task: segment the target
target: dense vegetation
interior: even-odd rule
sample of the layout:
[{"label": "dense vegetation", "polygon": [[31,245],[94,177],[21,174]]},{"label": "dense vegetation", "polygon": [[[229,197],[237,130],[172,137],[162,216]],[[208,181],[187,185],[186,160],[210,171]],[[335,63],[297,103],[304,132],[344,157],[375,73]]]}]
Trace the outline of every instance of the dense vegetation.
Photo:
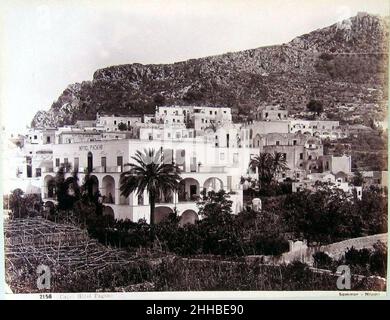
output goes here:
[{"label": "dense vegetation", "polygon": [[358,250],[352,247],[345,252],[345,256],[340,259],[332,259],[329,255],[324,252],[318,252],[314,254],[314,263],[315,267],[336,271],[338,266],[343,265],[348,265],[351,269],[352,273],[362,275],[377,275],[386,278],[387,270],[387,245],[383,243],[379,242],[374,245],[373,249],[368,249],[366,248]]}]

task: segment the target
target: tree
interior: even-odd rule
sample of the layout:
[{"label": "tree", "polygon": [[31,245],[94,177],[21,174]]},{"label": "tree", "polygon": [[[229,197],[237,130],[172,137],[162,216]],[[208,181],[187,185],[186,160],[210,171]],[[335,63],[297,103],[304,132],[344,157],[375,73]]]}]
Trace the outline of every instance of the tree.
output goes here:
[{"label": "tree", "polygon": [[272,176],[270,171],[272,167],[272,162],[271,155],[268,153],[260,153],[259,155],[254,157],[250,160],[249,167],[253,170],[258,170],[258,179],[260,189],[264,184],[268,184],[272,181]]},{"label": "tree", "polygon": [[287,161],[285,156],[283,153],[275,152],[272,157],[272,173],[273,173],[272,177],[274,178],[279,174],[290,169],[288,167],[287,165]]},{"label": "tree", "polygon": [[128,127],[125,123],[121,122],[118,124],[118,129],[121,131],[127,131],[128,129]]},{"label": "tree", "polygon": [[154,103],[159,106],[160,106],[164,105],[166,100],[165,101],[165,97],[161,94],[159,93],[157,94],[153,97],[153,99]]},{"label": "tree", "polygon": [[362,173],[358,170],[356,170],[353,177],[352,182],[354,186],[362,186],[364,182],[364,179]]},{"label": "tree", "polygon": [[58,204],[58,208],[61,210],[68,210],[72,209],[75,202],[80,199],[81,195],[80,188],[78,182],[79,181],[77,171],[73,172],[72,177],[65,179],[65,172],[69,171],[70,167],[63,164],[59,169],[57,173],[55,178],[56,192]]},{"label": "tree", "polygon": [[331,243],[350,238],[358,237],[362,235],[362,219],[358,209],[357,203],[354,202],[352,197],[340,189],[331,187],[327,184],[323,183],[317,183],[315,193],[308,190],[297,192],[287,196],[284,201],[284,219],[291,232],[295,233],[295,236],[299,238],[303,236],[309,243],[313,242],[322,243]]},{"label": "tree", "polygon": [[202,193],[202,197],[200,197],[197,203],[199,210],[199,214],[206,218],[211,219],[211,220],[224,223],[228,219],[230,219],[232,210],[231,207],[233,202],[229,198],[230,196],[223,189],[217,192],[213,191],[209,191],[203,190]]},{"label": "tree", "polygon": [[179,167],[172,163],[163,163],[162,154],[160,150],[156,152],[154,149],[144,149],[144,153],[137,151],[135,155],[131,158],[136,162],[128,164],[130,168],[129,170],[121,174],[120,183],[120,191],[123,196],[128,197],[133,192],[137,192],[137,196],[141,194],[146,190],[149,194],[150,212],[150,222],[153,227],[155,221],[154,216],[155,204],[156,200],[161,192],[166,195],[177,190],[181,179]]},{"label": "tree", "polygon": [[260,153],[259,155],[252,158],[248,166],[253,170],[258,169],[258,175],[259,185],[260,189],[263,185],[269,185],[277,176],[279,174],[289,169],[287,165],[287,162],[284,155],[278,152],[274,152],[274,154],[266,153]]},{"label": "tree", "polygon": [[318,115],[320,115],[323,111],[323,106],[321,102],[316,100],[310,100],[306,106],[308,110],[317,114]]},{"label": "tree", "polygon": [[9,197],[9,208],[11,211],[11,218],[21,218],[29,216],[35,212],[39,212],[41,207],[41,200],[39,195],[35,194],[26,194],[19,188],[12,191],[11,195]]}]

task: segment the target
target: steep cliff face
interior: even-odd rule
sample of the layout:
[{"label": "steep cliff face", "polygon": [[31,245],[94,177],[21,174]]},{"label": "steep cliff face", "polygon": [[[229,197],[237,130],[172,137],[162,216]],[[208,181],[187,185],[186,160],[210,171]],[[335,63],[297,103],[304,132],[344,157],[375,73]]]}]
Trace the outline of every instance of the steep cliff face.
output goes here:
[{"label": "steep cliff face", "polygon": [[150,65],[132,64],[108,67],[95,71],[92,80],[69,86],[52,106],[49,111],[39,111],[32,121],[32,126],[71,124],[77,119],[93,119],[98,111],[132,114],[153,112],[156,105],[167,104],[213,104],[232,107],[236,114],[245,115],[261,104],[274,103],[281,103],[290,109],[301,110],[311,98],[323,100],[325,107],[337,111],[337,105],[345,103],[355,103],[363,105],[369,103],[382,105],[387,98],[386,86],[387,76],[386,71],[388,46],[388,22],[380,17],[364,14],[354,17],[296,38],[287,44],[254,49],[163,65]]}]

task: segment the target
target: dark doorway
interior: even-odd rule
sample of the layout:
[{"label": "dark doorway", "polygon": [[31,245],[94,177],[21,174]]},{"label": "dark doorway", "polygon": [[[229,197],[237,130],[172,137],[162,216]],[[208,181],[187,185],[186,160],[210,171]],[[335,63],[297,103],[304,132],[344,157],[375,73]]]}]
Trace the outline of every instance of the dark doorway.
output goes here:
[{"label": "dark doorway", "polygon": [[190,185],[190,198],[191,200],[195,200],[197,193],[197,186],[195,185]]},{"label": "dark doorway", "polygon": [[88,162],[87,160],[88,165],[87,169],[88,173],[91,173],[93,169],[93,156],[91,152],[89,152],[88,155]]}]

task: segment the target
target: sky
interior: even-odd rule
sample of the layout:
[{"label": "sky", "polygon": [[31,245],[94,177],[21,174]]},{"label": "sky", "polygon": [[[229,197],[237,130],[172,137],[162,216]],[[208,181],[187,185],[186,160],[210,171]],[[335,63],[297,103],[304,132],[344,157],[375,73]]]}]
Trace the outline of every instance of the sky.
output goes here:
[{"label": "sky", "polygon": [[95,70],[109,66],[136,62],[145,64],[166,63],[288,42],[295,37],[329,25],[355,15],[360,11],[389,16],[389,0],[223,0],[176,0],[146,1],[130,0],[126,1],[52,0],[0,0],[0,89],[1,125],[11,130],[21,130],[27,128],[37,110],[47,110],[69,84],[92,79]]}]

